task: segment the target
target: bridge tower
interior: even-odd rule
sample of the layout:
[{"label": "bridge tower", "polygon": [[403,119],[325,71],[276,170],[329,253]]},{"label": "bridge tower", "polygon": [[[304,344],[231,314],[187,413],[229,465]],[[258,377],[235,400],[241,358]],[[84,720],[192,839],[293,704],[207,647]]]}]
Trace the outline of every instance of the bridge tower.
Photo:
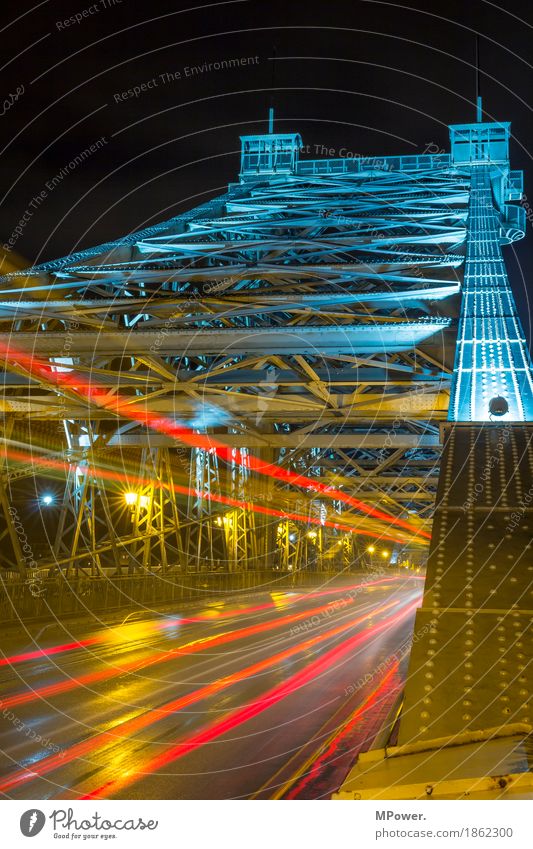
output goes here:
[{"label": "bridge tower", "polygon": [[533,795],[529,738],[531,732],[533,676],[530,663],[533,613],[533,375],[530,358],[500,248],[524,231],[519,223],[520,209],[508,203],[521,197],[522,173],[509,171],[509,124],[480,123],[450,126],[452,165],[470,181],[463,289],[448,421],[442,428],[444,446],[422,608],[417,613],[409,669],[396,746],[362,756],[339,795],[350,798],[484,798]]}]

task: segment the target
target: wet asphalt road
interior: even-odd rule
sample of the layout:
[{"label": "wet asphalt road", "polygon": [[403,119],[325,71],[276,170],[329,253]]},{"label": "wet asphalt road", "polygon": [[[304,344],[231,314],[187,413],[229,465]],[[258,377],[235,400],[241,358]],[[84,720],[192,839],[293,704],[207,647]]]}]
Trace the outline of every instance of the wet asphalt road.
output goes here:
[{"label": "wet asphalt road", "polygon": [[10,661],[0,665],[0,790],[6,798],[45,799],[110,798],[199,799],[232,798],[325,798],[339,785],[353,758],[354,751],[377,731],[395,697],[405,665],[394,667],[395,654],[412,632],[415,606],[421,601],[422,580],[417,576],[393,577],[368,583],[355,575],[342,586],[267,593],[192,606],[136,622],[83,632],[80,627],[54,640],[54,629],[43,632],[39,648],[56,650],[37,657],[23,657],[34,649],[26,635],[11,639],[3,648]]}]

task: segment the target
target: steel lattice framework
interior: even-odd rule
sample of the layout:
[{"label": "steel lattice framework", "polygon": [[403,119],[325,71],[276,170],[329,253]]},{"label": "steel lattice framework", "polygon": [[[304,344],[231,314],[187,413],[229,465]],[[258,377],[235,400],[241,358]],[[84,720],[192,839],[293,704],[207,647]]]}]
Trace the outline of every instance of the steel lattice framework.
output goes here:
[{"label": "steel lattice framework", "polygon": [[[372,537],[421,546],[428,537],[436,489],[440,454],[439,423],[472,404],[473,418],[484,418],[485,396],[473,379],[477,366],[460,359],[451,408],[450,393],[468,227],[496,228],[498,246],[524,236],[524,209],[509,202],[521,200],[521,175],[502,160],[497,176],[472,172],[459,158],[460,132],[452,127],[452,154],[299,161],[300,135],[273,133],[242,137],[241,178],[227,193],[170,220],[118,240],[0,279],[0,354],[4,362],[1,408],[5,427],[1,495],[5,516],[6,565],[23,571],[27,564],[9,514],[10,505],[23,503],[31,489],[40,493],[45,478],[60,479],[64,487],[55,516],[42,510],[48,540],[42,563],[95,568],[206,568],[225,563],[230,570],[275,563],[281,568],[350,564]],[[482,261],[494,263],[501,283],[499,292],[471,292],[480,257],[468,253],[460,331],[462,358],[482,299],[508,298],[508,283],[499,251]],[[515,365],[504,357],[527,356],[517,317],[509,311],[518,345],[503,348],[483,325],[489,349],[498,348],[494,394],[503,394]],[[468,214],[473,192],[487,210],[482,221]],[[226,446],[226,455],[198,439],[203,434]],[[267,464],[272,474],[255,475],[254,460]],[[137,496],[125,511],[123,495],[133,488]],[[290,485],[288,474],[317,484]],[[524,364],[519,379],[532,381]],[[484,253],[482,238],[470,242]]]}]

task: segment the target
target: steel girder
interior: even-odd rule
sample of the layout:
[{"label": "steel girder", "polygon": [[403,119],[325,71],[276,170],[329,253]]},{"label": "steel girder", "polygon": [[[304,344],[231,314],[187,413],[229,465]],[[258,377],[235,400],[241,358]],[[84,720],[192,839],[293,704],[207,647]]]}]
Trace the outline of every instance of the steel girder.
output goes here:
[{"label": "steel girder", "polygon": [[[173,440],[147,431],[122,409],[120,415],[49,381],[16,356],[17,350],[29,351],[63,373],[80,375],[93,386],[124,397],[130,410],[164,415],[236,446],[245,446],[289,469],[302,469],[319,481],[339,480],[344,488],[414,523],[430,517],[434,493],[434,471],[439,454],[435,424],[447,417],[458,295],[460,289],[470,186],[468,177],[443,156],[383,159],[380,168],[344,167],[331,160],[298,163],[294,173],[246,175],[225,194],[187,213],[128,237],[3,278],[0,282],[0,341],[4,372],[0,411],[15,427],[14,442],[50,443],[55,456],[68,448],[60,438],[50,439],[45,427],[57,434],[57,421],[69,420],[74,450],[84,451],[84,421],[99,422],[92,460],[118,463],[111,448],[117,445],[141,474],[145,464],[142,451],[170,450],[170,463],[198,491],[207,486],[248,503],[271,497],[252,476],[243,488],[229,468],[220,469],[204,451],[180,448],[177,464]],[[193,511],[191,497],[180,508],[180,525],[192,518],[198,524],[183,536],[185,550],[205,550],[243,564],[260,555],[251,551],[243,558],[243,536],[254,533],[244,520],[222,549],[213,525],[213,504],[204,498],[204,509]],[[333,509],[300,492],[296,499],[299,514]],[[291,534],[264,530],[262,556]],[[359,514],[356,526],[379,536],[382,524]],[[9,483],[30,466],[12,458]],[[59,474],[37,464],[36,475]],[[279,501],[294,509],[294,498]]]}]

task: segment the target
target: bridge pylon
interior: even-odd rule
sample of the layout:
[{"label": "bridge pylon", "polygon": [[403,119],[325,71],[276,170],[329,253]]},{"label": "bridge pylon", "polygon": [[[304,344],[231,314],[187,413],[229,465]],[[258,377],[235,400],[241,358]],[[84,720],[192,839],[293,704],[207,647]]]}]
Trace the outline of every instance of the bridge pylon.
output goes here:
[{"label": "bridge pylon", "polygon": [[417,613],[406,687],[395,745],[361,756],[336,798],[404,799],[533,797],[533,783],[531,750],[533,671],[530,661],[533,635],[533,375],[530,358],[500,248],[514,237],[507,202],[522,178],[509,170],[509,124],[478,124],[451,126],[452,163],[471,178],[463,291],[448,423],[442,426],[444,444],[423,602]]}]

